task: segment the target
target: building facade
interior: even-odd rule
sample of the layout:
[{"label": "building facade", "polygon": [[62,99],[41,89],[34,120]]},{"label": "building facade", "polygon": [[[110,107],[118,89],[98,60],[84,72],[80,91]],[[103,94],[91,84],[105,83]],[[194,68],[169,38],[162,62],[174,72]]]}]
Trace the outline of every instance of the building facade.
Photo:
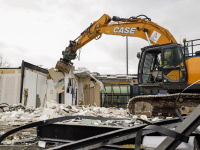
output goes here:
[{"label": "building facade", "polygon": [[112,107],[123,108],[127,108],[127,105],[130,98],[140,95],[157,95],[159,92],[159,90],[146,90],[141,87],[138,86],[137,77],[138,76],[134,74],[130,74],[128,75],[100,75],[96,77],[104,84],[104,85],[106,92],[104,93],[101,92],[100,103],[102,107]]}]

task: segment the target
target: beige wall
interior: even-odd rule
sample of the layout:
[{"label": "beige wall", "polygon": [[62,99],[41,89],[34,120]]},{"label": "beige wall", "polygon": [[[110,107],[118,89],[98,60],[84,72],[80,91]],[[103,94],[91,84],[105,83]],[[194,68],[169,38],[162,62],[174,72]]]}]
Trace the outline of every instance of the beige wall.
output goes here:
[{"label": "beige wall", "polygon": [[95,85],[95,101],[93,101],[97,104],[96,105],[100,107],[100,86],[97,82]]},{"label": "beige wall", "polygon": [[21,69],[0,69],[0,103],[8,103],[9,105],[16,104],[20,102],[20,91],[21,73]]},{"label": "beige wall", "polygon": [[[97,83],[93,81],[90,81],[90,77],[82,77],[82,86],[81,83],[81,77],[79,77],[78,80],[78,102],[81,102],[77,104],[89,105],[88,104],[95,106],[95,104],[98,106],[100,106],[100,85]],[[84,103],[83,101],[84,99]]]},{"label": "beige wall", "polygon": [[99,108],[100,104],[100,85],[97,83],[93,83],[95,84],[88,84],[86,85],[85,83],[84,90],[84,95],[85,105],[89,105],[88,104],[95,106],[97,105]]},{"label": "beige wall", "polygon": [[[79,103],[84,104],[83,99],[84,101],[84,94],[83,89],[84,85],[90,82],[90,77],[84,77],[80,78],[79,76],[78,81],[78,91],[77,100],[78,104],[81,104]],[[82,83],[81,85],[81,81],[82,79]]]},{"label": "beige wall", "polygon": [[47,83],[47,101],[49,101],[53,100],[57,101],[57,92],[54,87],[55,86],[55,82],[54,84],[53,80],[48,80]]}]

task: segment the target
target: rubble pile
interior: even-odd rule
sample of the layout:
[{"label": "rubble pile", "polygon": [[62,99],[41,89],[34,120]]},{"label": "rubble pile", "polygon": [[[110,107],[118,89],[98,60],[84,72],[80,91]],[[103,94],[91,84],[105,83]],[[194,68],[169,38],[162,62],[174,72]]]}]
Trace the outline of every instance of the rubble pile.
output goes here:
[{"label": "rubble pile", "polygon": [[[13,129],[16,127],[24,125],[28,123],[40,121],[66,116],[86,116],[99,117],[116,118],[120,118],[119,120],[96,120],[80,118],[80,117],[70,120],[66,120],[59,123],[70,124],[79,124],[105,126],[103,125],[109,126],[113,126],[130,127],[139,124],[144,123],[136,118],[139,118],[144,120],[151,121],[149,120],[156,121],[160,118],[153,118],[155,119],[148,118],[144,115],[138,116],[134,115],[134,116],[130,115],[125,109],[110,108],[90,106],[74,106],[70,105],[60,104],[54,101],[50,102],[46,102],[46,106],[44,107],[37,108],[25,107],[20,104],[16,104],[12,106],[10,106],[5,110],[0,112],[0,137],[8,131]],[[28,143],[29,145],[33,144],[37,141],[36,128],[32,128],[23,130],[6,138],[2,143],[4,145],[15,145],[21,143]],[[125,120],[120,120],[122,117]]]},{"label": "rubble pile", "polygon": [[127,127],[142,123],[141,121],[137,120],[138,116],[141,119],[149,121],[157,121],[160,119],[158,118],[149,118],[145,115],[136,116],[136,115],[133,116],[128,113],[126,109],[120,108],[121,109],[113,108],[98,107],[92,106],[75,106],[63,104],[60,104],[54,101],[50,101],[52,102],[46,102],[46,106],[44,109],[43,107],[37,108],[25,107],[20,104],[16,104],[12,106],[9,107],[13,109],[3,112],[0,113],[0,122],[5,122],[10,125],[14,126],[18,125],[22,125],[30,122],[34,122],[56,118],[66,116],[79,116],[77,115],[86,116],[102,117],[115,118],[125,118],[125,120],[110,120],[104,121],[98,120],[94,120],[78,118],[64,121],[63,123],[69,123],[86,124],[103,125],[120,126]]}]

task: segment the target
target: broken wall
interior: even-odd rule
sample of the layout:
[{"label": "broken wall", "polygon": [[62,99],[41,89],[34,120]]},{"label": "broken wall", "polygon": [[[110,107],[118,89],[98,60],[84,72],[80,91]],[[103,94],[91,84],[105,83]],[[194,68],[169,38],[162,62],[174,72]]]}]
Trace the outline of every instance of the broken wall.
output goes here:
[{"label": "broken wall", "polygon": [[47,89],[47,78],[45,74],[40,73],[36,71],[33,71],[26,69],[25,72],[24,82],[23,89],[22,104],[24,104],[24,98],[25,90],[28,90],[27,106],[38,107],[44,103],[44,100]]},{"label": "broken wall", "polygon": [[[53,84],[48,86],[47,92],[49,93],[49,91],[54,92],[51,90],[55,89],[57,94],[56,95],[52,95],[48,94],[48,101],[56,99],[57,101],[57,102],[69,105],[72,105],[72,96],[71,91],[73,87],[74,92],[76,90],[75,83],[75,79],[74,81],[75,75],[74,77],[73,71],[75,70],[74,66],[71,66],[69,73],[64,73],[55,71],[55,69],[53,68],[49,69],[49,74],[53,81]],[[70,79],[70,83],[73,85],[69,85],[69,81]],[[74,100],[73,103],[74,105]]]},{"label": "broken wall", "polygon": [[57,93],[54,87],[54,86],[57,84],[52,81],[54,80],[47,80],[47,96],[46,94],[47,98],[47,102],[48,101],[54,100],[57,101]]},{"label": "broken wall", "polygon": [[98,106],[100,106],[100,85],[94,81],[93,80],[92,82],[90,77],[79,77],[78,80],[78,104],[86,105],[90,105],[88,104],[95,106],[95,104]]},{"label": "broken wall", "polygon": [[84,89],[84,95],[85,105],[89,105],[89,104],[94,106],[98,106],[99,108],[100,104],[100,85],[97,83],[93,81],[90,81],[89,84],[85,84]]},{"label": "broken wall", "polygon": [[21,69],[0,69],[0,103],[8,103],[10,105],[14,104],[19,103],[20,97],[20,92],[21,74]]},{"label": "broken wall", "polygon": [[75,69],[75,68],[76,67],[72,66],[68,74],[66,72],[65,75],[65,79],[64,77],[65,81],[64,95],[65,99],[65,104],[72,105],[72,94],[71,93],[67,93],[67,88],[70,88],[68,87],[69,83],[69,77],[71,79],[75,78],[73,72]]},{"label": "broken wall", "polygon": [[78,95],[77,98],[78,104],[81,104],[83,105],[87,102],[83,101],[88,98],[83,95],[85,95],[84,92],[85,94],[84,90],[84,86],[86,86],[90,81],[90,77],[79,77],[78,80],[78,93],[77,91]]}]

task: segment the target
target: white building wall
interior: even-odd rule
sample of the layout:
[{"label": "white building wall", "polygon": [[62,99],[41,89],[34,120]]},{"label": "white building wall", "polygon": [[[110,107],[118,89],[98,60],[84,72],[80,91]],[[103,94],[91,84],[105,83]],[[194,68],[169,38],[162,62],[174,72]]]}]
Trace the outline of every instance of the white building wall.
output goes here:
[{"label": "white building wall", "polygon": [[16,104],[20,102],[20,89],[21,73],[21,69],[0,69],[0,103],[8,103],[9,105]]},{"label": "white building wall", "polygon": [[24,89],[28,89],[28,95],[27,106],[31,106],[35,108],[36,104],[36,88],[37,74],[29,70],[25,70],[24,77],[23,93],[22,96],[22,104],[24,104]]},{"label": "white building wall", "polygon": [[35,108],[36,106],[36,96],[38,93],[40,100],[42,106],[43,104],[43,103],[47,89],[47,79],[45,75],[42,75],[36,72],[33,72],[29,70],[25,70],[24,84],[23,89],[22,104],[24,104],[24,89],[28,89],[28,95],[27,106],[31,106]]},{"label": "white building wall", "polygon": [[57,97],[57,92],[54,87],[54,86],[57,84],[52,81],[54,80],[47,80],[47,101],[49,101],[54,100],[58,102]]},{"label": "white building wall", "polygon": [[[22,103],[24,106],[24,90],[28,88],[28,94],[27,105],[25,106],[30,106],[34,108],[36,107],[36,95],[38,94],[40,99],[41,105],[42,107],[44,103],[44,98],[48,101],[53,100],[57,100],[55,101],[59,102],[59,96],[56,91],[54,87],[56,83],[55,83],[51,80],[47,80],[47,76],[35,71],[25,69],[24,76],[24,80],[22,94]],[[8,103],[9,105],[16,104],[20,103],[20,99],[21,81],[21,69],[1,69],[0,70],[0,103]],[[65,90],[61,95],[60,99],[61,103],[70,104],[72,104],[72,96],[70,93],[66,93],[66,90],[68,86],[68,79],[70,78],[74,78],[74,77],[73,73],[74,69],[73,66],[69,74],[65,74],[65,79],[64,77],[65,85]],[[2,70],[4,71],[2,75],[1,73]],[[46,98],[45,96],[46,93]]]},{"label": "white building wall", "polygon": [[37,89],[37,93],[39,96],[41,102],[41,106],[45,105],[44,104],[44,102],[46,98],[45,96],[47,91],[47,77],[43,75],[39,74],[38,74]]}]

